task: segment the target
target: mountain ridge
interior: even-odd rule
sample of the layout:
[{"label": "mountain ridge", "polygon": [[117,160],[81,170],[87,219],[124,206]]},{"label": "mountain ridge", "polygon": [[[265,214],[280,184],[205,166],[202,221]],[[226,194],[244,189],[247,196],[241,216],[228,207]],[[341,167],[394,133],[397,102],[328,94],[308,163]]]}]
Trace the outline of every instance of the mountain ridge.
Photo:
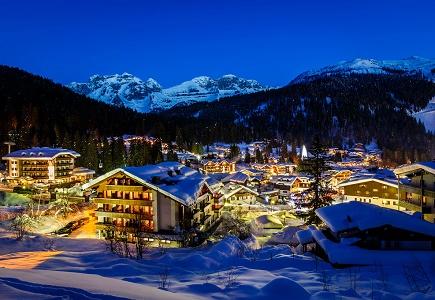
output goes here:
[{"label": "mountain ridge", "polygon": [[154,78],[149,78],[145,81],[129,73],[125,72],[121,74],[103,75],[92,75],[87,82],[81,83],[77,82],[73,82],[66,86],[75,92],[106,103],[115,105],[128,107],[139,112],[148,112],[164,110],[177,106],[187,105],[195,102],[206,101],[213,101],[225,97],[234,95],[251,93],[266,89],[267,88],[255,80],[241,78],[231,74],[224,75],[216,79],[206,76],[199,76],[174,86],[167,88],[163,88]]},{"label": "mountain ridge", "polygon": [[290,82],[290,84],[294,84],[313,80],[317,78],[322,77],[340,74],[342,75],[351,74],[377,74],[418,75],[420,74],[424,77],[435,82],[435,59],[430,59],[417,56],[412,56],[407,58],[395,60],[381,60],[362,58],[358,58],[348,61],[342,61],[336,64],[330,65],[314,70],[303,72]]}]

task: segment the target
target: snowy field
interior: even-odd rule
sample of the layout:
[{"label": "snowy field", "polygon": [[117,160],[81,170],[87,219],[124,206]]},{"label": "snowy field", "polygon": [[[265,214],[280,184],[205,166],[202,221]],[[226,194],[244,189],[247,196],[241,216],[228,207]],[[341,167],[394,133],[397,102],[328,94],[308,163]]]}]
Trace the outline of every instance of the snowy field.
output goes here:
[{"label": "snowy field", "polygon": [[435,252],[428,252],[413,257],[404,253],[403,260],[391,264],[341,269],[334,269],[328,264],[309,256],[295,255],[287,245],[269,246],[254,250],[256,243],[251,241],[250,245],[241,242],[235,238],[229,237],[215,244],[193,249],[154,249],[146,254],[146,258],[140,261],[118,257],[106,251],[104,243],[98,240],[55,238],[52,250],[47,251],[47,238],[38,236],[19,242],[3,234],[0,240],[0,299],[58,299],[62,297],[73,299],[274,299],[435,299],[435,292],[431,290],[426,294],[412,292],[403,271],[403,261],[418,259],[424,267],[433,284],[435,276]]}]

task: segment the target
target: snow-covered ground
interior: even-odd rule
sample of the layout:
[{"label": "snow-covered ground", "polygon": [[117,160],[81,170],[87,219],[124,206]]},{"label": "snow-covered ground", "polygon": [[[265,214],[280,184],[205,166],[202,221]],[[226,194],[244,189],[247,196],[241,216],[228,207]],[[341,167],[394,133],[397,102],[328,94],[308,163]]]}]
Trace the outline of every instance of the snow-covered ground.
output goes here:
[{"label": "snow-covered ground", "polygon": [[435,134],[435,97],[427,104],[426,108],[421,111],[414,114],[413,115],[418,121],[422,122],[427,131],[431,132],[431,133]]},{"label": "snow-covered ground", "polygon": [[[327,263],[315,259],[309,255],[294,255],[288,245],[266,246],[255,251],[234,237],[229,237],[217,243],[193,249],[155,249],[146,254],[146,258],[140,261],[118,257],[108,252],[101,240],[77,240],[57,237],[54,242],[54,251],[46,251],[47,238],[37,237],[18,242],[4,234],[0,239],[0,299],[52,299],[67,296],[73,299],[122,299],[126,298],[141,299],[361,299],[435,299],[435,291],[424,294],[411,292],[402,269],[402,260],[390,264],[344,269],[334,269]],[[435,252],[428,252],[421,262],[434,284],[435,270]],[[168,287],[164,290],[159,288],[166,274]],[[409,253],[404,252],[403,259],[409,258]]]}]

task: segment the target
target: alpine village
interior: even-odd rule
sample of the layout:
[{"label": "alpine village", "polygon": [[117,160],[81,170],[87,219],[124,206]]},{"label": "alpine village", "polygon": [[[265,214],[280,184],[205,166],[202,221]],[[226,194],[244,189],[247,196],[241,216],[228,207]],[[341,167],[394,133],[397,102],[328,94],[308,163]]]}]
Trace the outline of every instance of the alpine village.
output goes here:
[{"label": "alpine village", "polygon": [[[126,52],[123,60],[100,62],[118,67],[85,66],[89,61],[63,66],[63,75],[49,69],[50,59],[44,62],[48,70],[21,62],[0,64],[0,299],[435,299],[435,59],[414,56],[398,59],[353,58],[334,64],[318,59],[306,64],[315,68],[296,73],[279,85],[262,83],[234,75],[202,76],[163,88],[157,81],[134,69]],[[132,43],[136,25],[147,21],[121,17],[117,26],[125,26],[124,36]],[[165,69],[163,60],[158,62],[162,65],[161,78],[166,71],[173,80],[191,73]],[[211,74],[223,74],[211,67],[215,63],[232,70],[225,61],[209,59]],[[196,32],[184,20],[174,17],[188,33]],[[124,7],[109,1],[103,13]],[[139,74],[116,73],[120,65]],[[148,49],[158,58],[169,53]],[[116,32],[115,26],[92,16]],[[386,53],[374,52],[373,57],[386,57]],[[91,68],[106,75],[91,75]],[[194,58],[206,56],[191,50]],[[232,19],[232,27],[244,26]],[[178,9],[187,15],[186,6]],[[73,74],[81,82],[71,81]],[[207,37],[196,37],[206,43]]]}]

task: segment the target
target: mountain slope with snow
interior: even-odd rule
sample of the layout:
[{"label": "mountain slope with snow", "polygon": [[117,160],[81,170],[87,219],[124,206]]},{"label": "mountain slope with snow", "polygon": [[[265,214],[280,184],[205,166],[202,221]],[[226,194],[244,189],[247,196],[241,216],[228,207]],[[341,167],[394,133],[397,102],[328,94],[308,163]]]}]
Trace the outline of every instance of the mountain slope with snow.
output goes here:
[{"label": "mountain slope with snow", "polygon": [[187,105],[195,102],[204,101],[213,101],[223,97],[241,94],[251,93],[263,90],[266,88],[256,81],[240,78],[234,75],[225,75],[217,79],[205,76],[197,77],[170,88],[164,89],[152,78],[144,81],[139,78],[127,73],[122,74],[106,75],[97,75],[91,76],[88,82],[84,83],[72,82],[68,87],[76,92],[106,103],[115,105],[128,107],[140,112],[146,112],[163,110],[180,105]]},{"label": "mountain slope with snow", "polygon": [[414,114],[413,116],[419,121],[422,122],[425,127],[427,131],[432,132],[430,133],[435,134],[435,98],[433,98],[423,110]]},{"label": "mountain slope with snow", "polygon": [[413,75],[420,74],[429,79],[435,81],[435,59],[429,59],[416,56],[413,56],[408,58],[397,60],[386,60],[364,59],[358,58],[351,61],[344,61],[337,64],[324,67],[318,70],[305,72],[296,77],[291,83],[292,84],[310,81],[322,77],[335,75],[356,74],[368,74]]},{"label": "mountain slope with snow", "polygon": [[[321,78],[333,76],[338,76],[354,74],[400,75],[410,76],[421,75],[425,78],[434,82],[435,82],[435,59],[429,59],[416,56],[413,56],[408,58],[397,60],[385,60],[363,59],[359,58],[354,60],[341,62],[335,65],[327,66],[315,71],[311,71],[305,72],[296,77],[290,84],[297,84],[306,83]],[[423,123],[427,131],[435,133],[435,108],[434,99],[428,103],[426,108],[419,112],[412,114],[415,118]]]}]

